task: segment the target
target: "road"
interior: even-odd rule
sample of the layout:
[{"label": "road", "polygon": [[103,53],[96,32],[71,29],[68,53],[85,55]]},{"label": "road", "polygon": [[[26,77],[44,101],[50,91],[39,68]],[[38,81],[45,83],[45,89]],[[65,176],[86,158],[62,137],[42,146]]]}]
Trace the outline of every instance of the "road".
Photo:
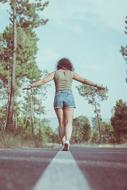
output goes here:
[{"label": "road", "polygon": [[61,151],[58,149],[20,149],[0,149],[0,190],[63,190],[70,190],[68,189],[77,190],[127,190],[127,148],[108,148],[86,147],[82,147],[71,147],[70,151],[66,152]]}]

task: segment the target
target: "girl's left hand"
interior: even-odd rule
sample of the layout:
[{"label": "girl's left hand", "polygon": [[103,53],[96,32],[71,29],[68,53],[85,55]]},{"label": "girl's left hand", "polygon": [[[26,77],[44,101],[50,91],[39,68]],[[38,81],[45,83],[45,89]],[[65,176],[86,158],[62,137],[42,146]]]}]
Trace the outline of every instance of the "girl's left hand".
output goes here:
[{"label": "girl's left hand", "polygon": [[101,86],[97,86],[99,85],[96,86],[97,90],[105,90],[105,88]]},{"label": "girl's left hand", "polygon": [[33,87],[29,86],[24,88],[22,89],[24,90],[29,90]]}]

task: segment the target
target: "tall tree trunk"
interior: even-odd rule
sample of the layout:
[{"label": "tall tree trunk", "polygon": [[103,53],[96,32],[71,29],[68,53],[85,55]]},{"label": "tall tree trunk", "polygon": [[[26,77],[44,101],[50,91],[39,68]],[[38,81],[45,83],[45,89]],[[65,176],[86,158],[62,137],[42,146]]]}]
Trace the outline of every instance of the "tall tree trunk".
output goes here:
[{"label": "tall tree trunk", "polygon": [[30,97],[30,106],[31,118],[31,122],[32,132],[32,136],[34,136],[34,114],[33,101],[32,90],[31,88]]},{"label": "tall tree trunk", "polygon": [[99,116],[97,108],[96,102],[93,96],[92,97],[92,101],[93,99],[95,109],[97,122],[98,126],[99,134],[99,143],[102,143],[101,132],[101,128]]},{"label": "tall tree trunk", "polygon": [[15,124],[14,123],[14,105],[16,85],[16,35],[17,37],[16,32],[16,1],[17,0],[13,1],[13,63],[11,73],[11,86],[9,96],[8,110],[7,113],[7,121],[6,128],[10,130],[14,129]]}]

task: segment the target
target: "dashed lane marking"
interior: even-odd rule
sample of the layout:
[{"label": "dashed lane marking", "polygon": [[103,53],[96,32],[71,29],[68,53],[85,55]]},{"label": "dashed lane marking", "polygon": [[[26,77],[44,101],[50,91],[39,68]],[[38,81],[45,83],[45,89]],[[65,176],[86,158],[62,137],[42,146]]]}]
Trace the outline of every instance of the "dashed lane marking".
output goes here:
[{"label": "dashed lane marking", "polygon": [[48,166],[44,173],[42,175],[37,182],[34,187],[33,190],[65,190],[69,189],[78,190],[91,190],[88,183],[78,166],[71,153],[71,152],[68,151],[68,152],[59,151]]}]

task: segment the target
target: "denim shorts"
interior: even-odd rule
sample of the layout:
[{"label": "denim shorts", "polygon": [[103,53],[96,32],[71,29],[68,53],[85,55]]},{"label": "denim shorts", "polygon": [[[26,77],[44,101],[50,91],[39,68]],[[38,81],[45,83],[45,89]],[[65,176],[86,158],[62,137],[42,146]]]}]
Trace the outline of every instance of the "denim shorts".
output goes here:
[{"label": "denim shorts", "polygon": [[56,92],[54,99],[54,108],[70,108],[68,107],[72,108],[75,108],[76,107],[75,104],[74,98],[71,90],[63,90]]}]

